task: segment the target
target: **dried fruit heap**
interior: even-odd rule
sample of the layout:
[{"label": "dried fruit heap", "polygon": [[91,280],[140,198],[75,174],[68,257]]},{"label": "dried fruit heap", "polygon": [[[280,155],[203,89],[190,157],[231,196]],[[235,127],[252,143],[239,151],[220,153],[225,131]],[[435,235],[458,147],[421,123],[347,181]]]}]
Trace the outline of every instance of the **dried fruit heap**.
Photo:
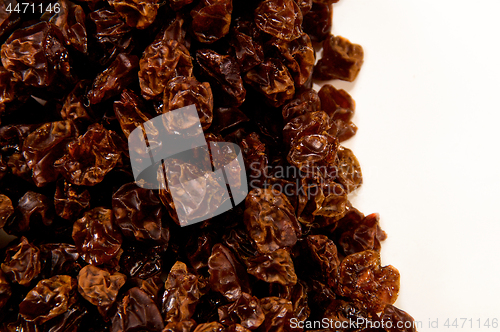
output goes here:
[{"label": "dried fruit heap", "polygon": [[[334,331],[414,331],[411,316],[393,306],[399,289],[399,273],[393,266],[380,266],[380,244],[385,238],[376,214],[365,216],[350,204],[347,196],[362,184],[361,168],[353,152],[340,144],[357,133],[352,119],[356,105],[348,93],[326,84],[317,92],[311,88],[313,80],[355,80],[363,61],[363,49],[342,37],[331,35],[333,0],[271,0],[255,1],[209,0],[58,0],[57,6],[44,0],[22,14],[16,0],[0,2],[0,228],[17,238],[0,251],[0,329],[7,331],[75,331],[270,332],[301,330],[302,322],[308,330],[320,328],[312,324],[327,317]],[[195,103],[208,142],[235,142],[242,148],[250,191],[244,203],[217,217],[186,227],[180,227],[169,189],[149,190],[135,186],[126,139],[136,127],[158,115]],[[169,179],[197,175],[197,165],[167,164]],[[390,322],[392,327],[366,329],[366,323],[354,328],[349,321]],[[205,205],[217,203],[209,190],[203,194]],[[316,62],[315,44],[323,46],[323,57]],[[200,214],[202,207],[194,207],[189,213]]]}]

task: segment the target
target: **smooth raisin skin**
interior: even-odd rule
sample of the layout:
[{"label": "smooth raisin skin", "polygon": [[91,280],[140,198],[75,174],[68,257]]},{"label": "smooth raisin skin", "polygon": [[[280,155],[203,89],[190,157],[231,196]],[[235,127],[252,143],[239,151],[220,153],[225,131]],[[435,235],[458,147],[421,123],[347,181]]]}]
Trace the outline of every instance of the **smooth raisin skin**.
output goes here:
[{"label": "smooth raisin skin", "polygon": [[75,243],[81,256],[88,264],[101,265],[111,261],[118,253],[121,247],[122,239],[122,235],[116,228],[113,222],[113,214],[112,210],[99,207],[86,212],[83,217],[75,222],[73,228],[72,236]]}]

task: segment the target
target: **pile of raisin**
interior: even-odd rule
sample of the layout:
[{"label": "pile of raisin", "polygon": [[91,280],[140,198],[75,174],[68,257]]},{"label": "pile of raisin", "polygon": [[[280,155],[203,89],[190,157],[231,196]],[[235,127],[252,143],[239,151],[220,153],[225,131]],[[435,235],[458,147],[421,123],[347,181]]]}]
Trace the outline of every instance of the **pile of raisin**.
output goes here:
[{"label": "pile of raisin", "polygon": [[[348,93],[326,83],[316,92],[311,84],[334,79],[354,81],[363,63],[363,47],[331,33],[334,0],[30,0],[28,6],[17,0],[0,1],[0,229],[15,238],[0,251],[0,330],[31,332],[120,332],[274,332],[308,330],[349,331],[414,331],[412,316],[393,306],[399,292],[399,272],[393,266],[380,266],[380,243],[386,238],[377,214],[364,215],[349,203],[349,194],[362,185],[361,167],[353,152],[341,144],[358,131],[352,120],[356,104]],[[137,186],[131,165],[128,139],[134,129],[161,114],[195,104],[207,142],[230,142],[239,145],[244,160],[249,190],[245,200],[230,210],[205,221],[182,227],[168,187],[154,191]],[[208,190],[200,194],[204,203],[189,207],[189,213],[201,215],[208,204],[221,204],[219,192]],[[177,179],[196,174],[196,166],[171,162],[166,167],[169,177]],[[317,60],[315,51],[322,48],[322,57]],[[317,326],[326,320],[330,326]]]}]

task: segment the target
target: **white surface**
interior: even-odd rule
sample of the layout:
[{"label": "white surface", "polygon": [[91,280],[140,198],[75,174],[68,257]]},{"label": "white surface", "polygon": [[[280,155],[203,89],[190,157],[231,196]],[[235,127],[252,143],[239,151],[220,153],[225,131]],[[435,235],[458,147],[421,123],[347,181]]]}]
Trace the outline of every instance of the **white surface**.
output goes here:
[{"label": "white surface", "polygon": [[[359,158],[364,174],[364,183],[353,202],[364,214],[380,212],[382,228],[388,233],[388,240],[382,245],[382,264],[395,266],[401,272],[401,291],[396,305],[411,314],[422,326],[418,331],[500,331],[500,326],[495,329],[484,326],[486,319],[500,318],[500,243],[500,218],[497,210],[500,205],[500,121],[500,66],[499,61],[500,1],[402,0],[342,0],[334,6],[334,32],[364,46],[366,61],[355,83],[333,82],[334,86],[348,90],[357,102],[355,122],[359,126],[358,134],[346,144]],[[448,318],[451,325],[456,317],[459,326],[447,328],[444,324]],[[463,329],[461,317],[467,319]]]}]

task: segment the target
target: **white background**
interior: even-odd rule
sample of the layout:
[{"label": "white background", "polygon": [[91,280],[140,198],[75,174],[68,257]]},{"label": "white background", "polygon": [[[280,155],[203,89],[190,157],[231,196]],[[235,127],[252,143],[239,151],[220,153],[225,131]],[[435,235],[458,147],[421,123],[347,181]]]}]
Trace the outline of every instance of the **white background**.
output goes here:
[{"label": "white background", "polygon": [[[365,62],[355,83],[332,81],[333,85],[347,90],[357,102],[355,121],[359,128],[358,134],[345,145],[353,149],[361,164],[364,176],[364,184],[352,201],[365,214],[380,212],[382,228],[389,234],[382,250],[382,264],[395,266],[401,272],[401,291],[396,305],[406,311],[423,324],[419,331],[465,330],[470,331],[500,331],[500,326],[495,329],[483,325],[486,319],[500,318],[500,219],[498,211],[500,206],[500,98],[500,1],[402,0],[341,0],[334,7],[333,32],[364,46]],[[459,328],[443,326],[448,317],[450,325],[458,317]],[[462,330],[460,317],[473,320],[466,323]],[[438,328],[429,327],[429,322],[437,319]]]}]

